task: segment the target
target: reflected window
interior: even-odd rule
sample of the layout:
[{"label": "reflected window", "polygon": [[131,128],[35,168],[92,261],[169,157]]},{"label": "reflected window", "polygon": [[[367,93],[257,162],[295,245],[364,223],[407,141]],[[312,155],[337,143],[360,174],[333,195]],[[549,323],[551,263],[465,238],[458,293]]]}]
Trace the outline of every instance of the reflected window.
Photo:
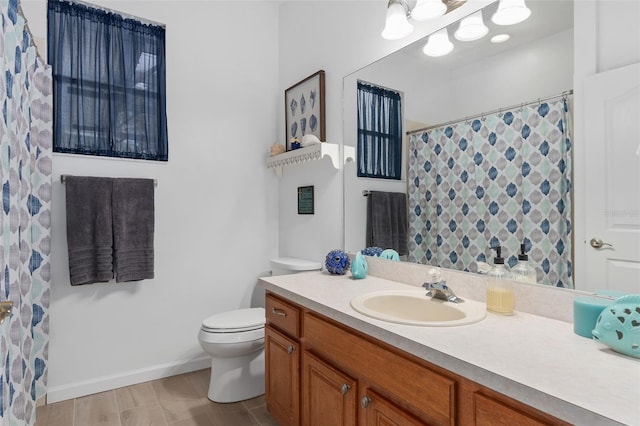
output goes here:
[{"label": "reflected window", "polygon": [[357,123],[358,127],[357,136],[357,177],[364,177],[401,180],[402,152],[402,111],[401,96],[399,92],[385,88],[358,81],[357,90]]},{"label": "reflected window", "polygon": [[54,152],[168,161],[165,76],[165,26],[144,22],[81,3],[57,0],[48,0],[48,61],[52,67],[54,86]]}]

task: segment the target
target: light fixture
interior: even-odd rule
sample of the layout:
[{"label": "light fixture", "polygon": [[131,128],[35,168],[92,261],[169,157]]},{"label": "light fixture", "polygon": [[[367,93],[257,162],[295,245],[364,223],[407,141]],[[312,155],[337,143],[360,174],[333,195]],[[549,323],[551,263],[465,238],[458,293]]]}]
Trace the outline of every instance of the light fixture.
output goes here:
[{"label": "light fixture", "polygon": [[531,15],[531,10],[526,5],[524,0],[500,0],[497,11],[494,14],[491,19],[497,25],[511,25],[519,23],[527,19]]},{"label": "light fixture", "polygon": [[381,34],[384,39],[391,40],[396,40],[407,36],[413,32],[413,26],[407,21],[408,7],[406,2],[402,0],[390,0],[388,6],[386,14],[386,22],[385,27]]},{"label": "light fixture", "polygon": [[490,40],[490,42],[496,44],[505,42],[509,40],[510,39],[510,35],[508,34],[500,34],[493,36]]},{"label": "light fixture", "polygon": [[413,30],[412,21],[421,21],[436,18],[444,15],[456,9],[465,3],[468,0],[388,0],[387,6],[385,27],[382,33],[382,37],[389,40],[396,40],[408,36]]},{"label": "light fixture", "polygon": [[411,12],[411,17],[416,20],[422,21],[435,18],[441,16],[445,14],[447,10],[447,6],[440,0],[418,0],[415,6]]},{"label": "light fixture", "polygon": [[480,10],[462,19],[457,30],[454,34],[455,38],[461,41],[472,41],[477,40],[485,36],[489,31],[488,27],[484,24],[481,10]]},{"label": "light fixture", "polygon": [[429,56],[436,57],[442,56],[450,53],[453,49],[453,44],[449,40],[447,28],[443,28],[429,36],[428,40],[426,44],[423,49],[423,53]]}]

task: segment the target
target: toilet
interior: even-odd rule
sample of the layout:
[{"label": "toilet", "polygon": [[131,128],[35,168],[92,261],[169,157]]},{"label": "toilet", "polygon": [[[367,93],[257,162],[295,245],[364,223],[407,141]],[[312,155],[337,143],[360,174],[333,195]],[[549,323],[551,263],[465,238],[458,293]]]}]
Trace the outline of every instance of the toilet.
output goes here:
[{"label": "toilet", "polygon": [[[262,307],[231,310],[204,319],[198,336],[199,343],[203,349],[211,358],[211,373],[208,397],[211,401],[222,403],[238,402],[264,394],[265,381],[264,337],[265,311]],[[272,275],[281,275],[321,269],[322,263],[296,258],[277,258],[271,260]]]}]

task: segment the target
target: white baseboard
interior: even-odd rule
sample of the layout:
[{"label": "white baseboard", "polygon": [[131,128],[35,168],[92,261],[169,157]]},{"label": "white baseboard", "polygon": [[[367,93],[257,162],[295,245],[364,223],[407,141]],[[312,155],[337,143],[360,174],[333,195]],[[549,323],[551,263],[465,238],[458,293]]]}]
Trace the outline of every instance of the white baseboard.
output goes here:
[{"label": "white baseboard", "polygon": [[47,392],[46,400],[48,404],[75,398],[144,382],[163,378],[207,368],[211,367],[211,359],[209,356],[200,358],[162,364],[143,369],[136,370],[108,376],[99,377],[92,380],[74,383],[56,387],[50,387]]}]

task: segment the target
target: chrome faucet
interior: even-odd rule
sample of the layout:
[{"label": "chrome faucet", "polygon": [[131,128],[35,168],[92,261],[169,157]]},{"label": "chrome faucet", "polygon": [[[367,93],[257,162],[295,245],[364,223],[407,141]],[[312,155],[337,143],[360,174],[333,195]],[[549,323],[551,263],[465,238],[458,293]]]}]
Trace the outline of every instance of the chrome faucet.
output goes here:
[{"label": "chrome faucet", "polygon": [[441,271],[437,268],[433,268],[429,271],[430,281],[423,283],[422,287],[426,288],[429,291],[425,294],[433,298],[454,303],[461,303],[465,301],[456,295],[446,284],[445,280],[442,279]]},{"label": "chrome faucet", "polygon": [[456,303],[461,303],[465,301],[457,296],[455,294],[446,284],[445,281],[435,282],[437,283],[425,283],[421,286],[429,290],[425,295],[433,298],[451,302]]}]

